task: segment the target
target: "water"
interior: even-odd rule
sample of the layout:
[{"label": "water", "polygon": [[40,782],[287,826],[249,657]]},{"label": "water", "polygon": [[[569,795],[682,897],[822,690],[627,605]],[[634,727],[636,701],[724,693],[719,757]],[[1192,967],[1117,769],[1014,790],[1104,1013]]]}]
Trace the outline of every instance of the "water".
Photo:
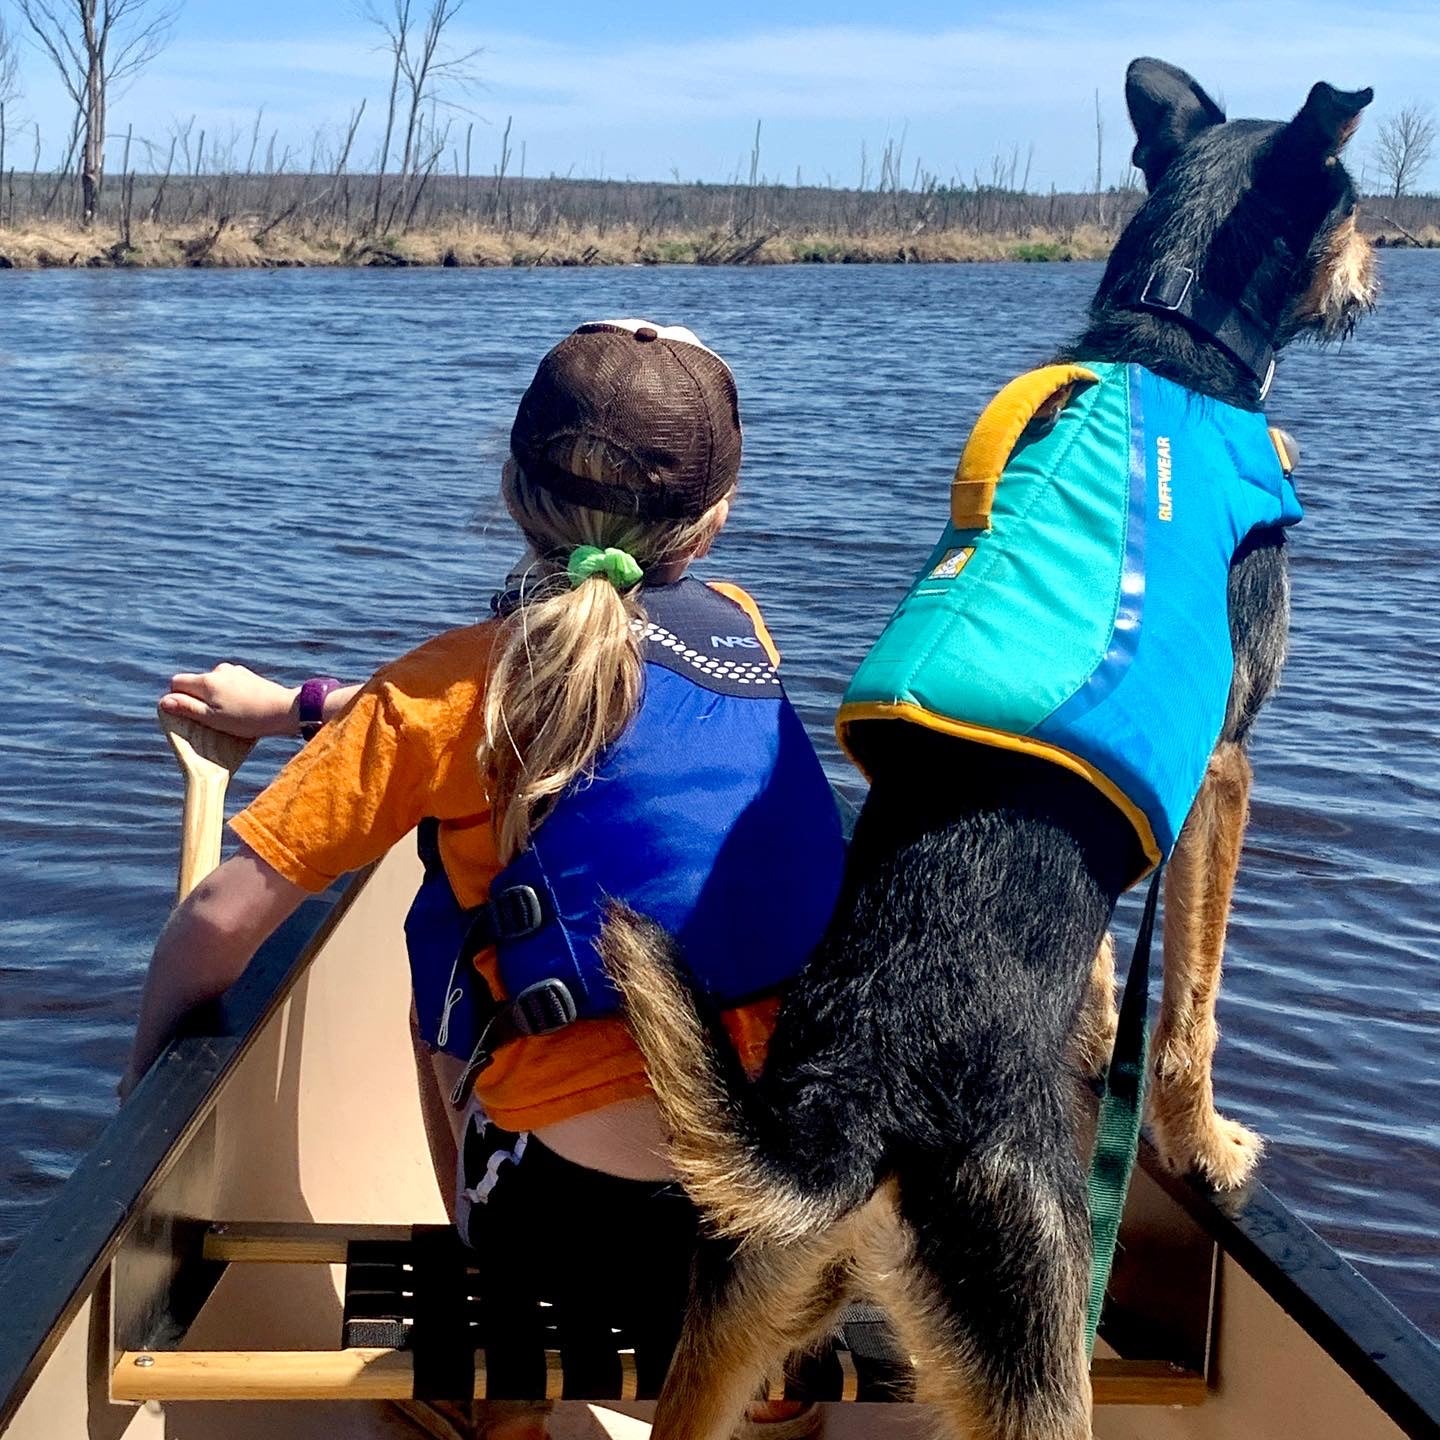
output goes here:
[{"label": "water", "polygon": [[[8,1248],[111,1115],[149,946],[170,905],[177,838],[179,778],[150,710],[170,672],[232,658],[293,681],[319,671],[359,677],[439,628],[476,619],[516,548],[511,531],[486,519],[514,405],[542,350],[585,318],[632,313],[691,324],[735,365],[748,433],[741,503],[706,572],[738,579],[758,595],[785,652],[787,682],[838,781],[855,786],[829,735],[840,689],[939,528],[950,472],[970,422],[992,390],[1076,326],[1097,267],[995,267],[577,271],[9,273],[0,278],[0,551],[6,612],[0,654],[0,1248]],[[1217,1085],[1225,1107],[1272,1138],[1265,1178],[1425,1327],[1440,1336],[1440,846],[1435,821],[1440,785],[1437,419],[1429,340],[1440,305],[1440,258],[1388,253],[1384,309],[1344,350],[1295,354],[1278,380],[1271,414],[1301,437],[1307,521],[1294,538],[1296,630],[1285,688],[1263,721],[1256,749],[1257,788],[1227,967]],[[285,758],[286,742],[268,742],[237,783],[243,798]]]}]

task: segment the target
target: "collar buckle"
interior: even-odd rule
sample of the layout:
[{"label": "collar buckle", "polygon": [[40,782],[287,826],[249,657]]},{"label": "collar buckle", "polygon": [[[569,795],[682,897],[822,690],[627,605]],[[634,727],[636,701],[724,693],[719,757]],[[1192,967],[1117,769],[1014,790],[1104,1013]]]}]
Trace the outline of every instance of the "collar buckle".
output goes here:
[{"label": "collar buckle", "polygon": [[1140,295],[1139,304],[1147,308],[1169,312],[1179,311],[1188,297],[1195,281],[1195,271],[1189,267],[1168,267],[1161,265],[1152,270]]}]

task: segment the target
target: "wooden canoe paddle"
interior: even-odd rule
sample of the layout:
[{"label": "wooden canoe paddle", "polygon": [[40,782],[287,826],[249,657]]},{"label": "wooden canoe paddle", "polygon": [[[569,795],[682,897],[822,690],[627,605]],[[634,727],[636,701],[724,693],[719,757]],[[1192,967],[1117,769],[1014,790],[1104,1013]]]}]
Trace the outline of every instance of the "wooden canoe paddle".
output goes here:
[{"label": "wooden canoe paddle", "polygon": [[254,746],[254,741],[231,736],[210,728],[190,718],[160,714],[159,722],[176,756],[185,780],[185,790],[177,897],[180,901],[219,864],[224,814],[224,800],[229,780]]}]

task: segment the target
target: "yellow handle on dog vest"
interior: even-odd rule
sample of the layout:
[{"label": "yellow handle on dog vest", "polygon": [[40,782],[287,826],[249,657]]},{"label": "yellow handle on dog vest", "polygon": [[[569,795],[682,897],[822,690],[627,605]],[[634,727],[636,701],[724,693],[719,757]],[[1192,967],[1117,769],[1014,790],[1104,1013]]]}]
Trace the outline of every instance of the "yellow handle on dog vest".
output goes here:
[{"label": "yellow handle on dog vest", "polygon": [[995,493],[1005,467],[1027,426],[1051,403],[1056,411],[1063,408],[1075,386],[1098,383],[1099,377],[1084,366],[1069,364],[1043,367],[1015,378],[995,396],[976,423],[956,469],[951,490],[951,522],[957,530],[988,529]]}]

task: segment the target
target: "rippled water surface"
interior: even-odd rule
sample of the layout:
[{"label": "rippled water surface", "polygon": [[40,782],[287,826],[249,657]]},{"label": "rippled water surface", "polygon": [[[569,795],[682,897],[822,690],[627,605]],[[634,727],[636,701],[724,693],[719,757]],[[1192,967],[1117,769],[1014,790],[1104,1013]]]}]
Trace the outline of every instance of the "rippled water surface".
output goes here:
[{"label": "rippled water surface", "polygon": [[[170,671],[231,657],[293,681],[319,671],[359,677],[435,630],[479,616],[516,546],[503,525],[485,527],[512,409],[542,351],[582,319],[630,313],[689,323],[735,365],[748,433],[741,504],[707,572],[743,581],[760,597],[785,652],[787,681],[838,780],[853,785],[828,729],[841,687],[937,532],[957,451],[982,401],[1076,326],[1098,267],[994,267],[575,271],[10,273],[0,276],[0,675],[0,1249],[8,1248],[110,1116],[148,950],[170,902],[177,838],[179,780],[150,706]],[[1440,875],[1438,679],[1440,675],[1440,411],[1434,401],[1431,343],[1440,302],[1440,255],[1387,254],[1385,307],[1343,351],[1297,353],[1278,378],[1270,413],[1301,437],[1307,521],[1294,536],[1296,631],[1286,684],[1259,731],[1255,804],[1227,966],[1218,1085],[1224,1104],[1272,1138],[1266,1178],[1420,1323],[1440,1335]],[[286,744],[270,741],[237,785],[243,797],[284,759]]]}]

